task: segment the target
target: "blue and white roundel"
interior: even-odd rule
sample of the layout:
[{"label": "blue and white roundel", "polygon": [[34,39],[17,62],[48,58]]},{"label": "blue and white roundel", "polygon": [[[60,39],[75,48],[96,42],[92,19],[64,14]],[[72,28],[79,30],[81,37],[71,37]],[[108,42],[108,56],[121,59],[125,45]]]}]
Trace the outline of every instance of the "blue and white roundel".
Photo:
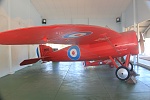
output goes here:
[{"label": "blue and white roundel", "polygon": [[71,46],[68,50],[68,57],[72,60],[78,60],[80,57],[80,50],[78,46]]},{"label": "blue and white roundel", "polygon": [[75,33],[71,33],[64,36],[64,38],[78,38],[84,36],[90,35],[92,33],[90,32],[73,32]]}]

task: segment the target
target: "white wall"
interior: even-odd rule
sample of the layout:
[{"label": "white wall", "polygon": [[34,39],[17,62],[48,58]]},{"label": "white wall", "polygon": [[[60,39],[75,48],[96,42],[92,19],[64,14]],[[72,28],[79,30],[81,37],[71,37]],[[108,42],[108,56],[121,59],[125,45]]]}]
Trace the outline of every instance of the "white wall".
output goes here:
[{"label": "white wall", "polygon": [[96,25],[105,27],[109,27],[109,28],[118,32],[121,32],[120,28],[121,30],[120,24],[122,23],[116,23],[116,18],[108,18],[106,19],[90,19],[89,21],[89,25]]},{"label": "white wall", "polygon": [[19,66],[20,62],[21,62],[26,59],[28,59],[28,46],[22,46],[16,45],[18,46],[11,46],[11,54],[12,64],[11,71],[12,73],[15,72],[15,71],[20,69],[22,68],[24,68]]},{"label": "white wall", "polygon": [[9,52],[8,54],[9,50],[9,47],[7,46],[0,46],[0,77],[8,74],[9,72],[10,74],[10,66],[9,63],[10,65],[9,58]]},{"label": "white wall", "polygon": [[[136,18],[135,19],[136,23],[139,23],[147,20],[150,19],[150,0],[135,0],[135,8],[136,12],[135,10],[136,15],[135,13]],[[125,16],[125,25],[124,23],[125,27],[127,27],[132,26],[134,23],[134,18],[133,13],[134,15],[133,10],[133,1],[132,1],[125,11],[126,12],[123,12]]]},{"label": "white wall", "polygon": [[121,27],[119,26],[121,26],[120,23],[116,23],[116,19],[114,18],[108,18],[110,19],[106,18],[108,19],[61,19],[49,20],[47,21],[47,25],[60,24],[83,24],[96,25],[106,27],[107,26],[111,29],[116,30],[114,31],[120,32]]},{"label": "white wall", "polygon": [[147,20],[150,19],[150,0],[137,0],[137,23],[139,23]]},{"label": "white wall", "polygon": [[[41,25],[41,18],[39,14],[30,2],[30,0],[2,0],[2,1],[0,5],[0,19],[1,17],[0,24],[0,31],[4,31],[9,29],[13,29],[23,27],[27,27],[35,25]],[[6,46],[0,45],[0,77],[4,76],[8,74],[13,73],[18,70],[25,67],[26,66],[22,67],[19,66],[20,62],[24,60],[25,59],[32,58],[36,57],[36,45],[32,45],[28,46],[27,45],[19,46],[20,45],[14,46]]]},{"label": "white wall", "polygon": [[124,23],[125,26],[126,27],[130,26],[134,24],[134,17],[133,13],[134,15],[133,10],[133,2],[131,2],[124,13],[125,17],[125,22],[124,20],[125,24]]}]

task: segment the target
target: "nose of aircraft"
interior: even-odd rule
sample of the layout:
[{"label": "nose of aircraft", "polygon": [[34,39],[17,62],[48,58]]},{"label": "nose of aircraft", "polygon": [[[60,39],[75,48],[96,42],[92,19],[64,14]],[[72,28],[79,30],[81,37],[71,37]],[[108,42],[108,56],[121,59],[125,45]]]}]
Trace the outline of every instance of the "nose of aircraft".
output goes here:
[{"label": "nose of aircraft", "polygon": [[128,44],[128,49],[129,49],[131,54],[133,55],[137,55],[139,53],[138,42],[137,36],[135,31],[129,31],[131,32],[127,32],[126,35],[127,39],[129,43]]}]

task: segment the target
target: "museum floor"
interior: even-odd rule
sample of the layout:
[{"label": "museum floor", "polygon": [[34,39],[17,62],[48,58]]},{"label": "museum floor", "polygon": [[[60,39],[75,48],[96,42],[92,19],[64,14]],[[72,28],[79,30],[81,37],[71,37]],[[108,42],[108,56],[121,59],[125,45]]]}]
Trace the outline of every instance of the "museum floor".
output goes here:
[{"label": "museum floor", "polygon": [[141,67],[135,67],[135,71],[139,73],[141,75],[136,77],[137,81],[138,80],[137,84],[128,84],[119,80],[115,77],[115,68],[111,68],[108,66],[101,66],[94,68],[92,68],[84,69],[81,63],[80,62],[72,63],[65,62],[55,63],[50,62],[41,65],[39,64],[34,64],[34,66],[31,66],[23,69],[19,71],[12,75],[8,75],[4,77],[0,78],[0,89],[1,95],[3,99],[1,100],[150,100],[150,71]]}]

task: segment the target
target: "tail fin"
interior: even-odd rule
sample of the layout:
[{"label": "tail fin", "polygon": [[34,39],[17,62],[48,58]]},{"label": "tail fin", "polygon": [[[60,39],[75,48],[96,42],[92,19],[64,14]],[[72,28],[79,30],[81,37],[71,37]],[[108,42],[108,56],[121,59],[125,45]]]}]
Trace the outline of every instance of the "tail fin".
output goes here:
[{"label": "tail fin", "polygon": [[50,55],[51,52],[52,54],[53,50],[51,47],[44,45],[39,45],[39,48],[37,48],[37,55],[39,58],[42,57],[46,57]]}]

